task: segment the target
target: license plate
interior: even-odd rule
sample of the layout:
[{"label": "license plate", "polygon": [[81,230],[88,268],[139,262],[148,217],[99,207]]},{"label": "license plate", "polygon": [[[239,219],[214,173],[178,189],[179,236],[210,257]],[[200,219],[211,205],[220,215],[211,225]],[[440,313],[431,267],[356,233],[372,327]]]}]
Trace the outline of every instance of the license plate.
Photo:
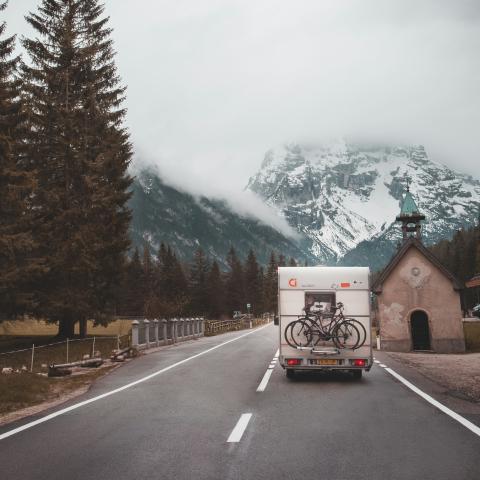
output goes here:
[{"label": "license plate", "polygon": [[311,359],[310,362],[311,364],[318,365],[337,365],[338,363],[339,362],[335,359]]}]

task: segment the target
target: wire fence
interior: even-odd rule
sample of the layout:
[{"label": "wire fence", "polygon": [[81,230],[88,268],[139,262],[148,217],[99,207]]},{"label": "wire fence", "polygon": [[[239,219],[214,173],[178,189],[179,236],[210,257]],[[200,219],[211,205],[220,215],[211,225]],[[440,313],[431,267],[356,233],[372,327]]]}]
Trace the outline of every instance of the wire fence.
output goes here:
[{"label": "wire fence", "polygon": [[49,344],[33,345],[29,348],[27,348],[0,353],[0,371],[4,368],[9,368],[37,373],[43,372],[44,374],[48,369],[48,365],[53,364],[68,363],[83,360],[87,355],[91,358],[98,356],[105,358],[111,355],[112,350],[125,348],[131,345],[131,337],[130,334],[121,336],[98,336],[83,338],[68,339],[64,341],[54,342]]}]

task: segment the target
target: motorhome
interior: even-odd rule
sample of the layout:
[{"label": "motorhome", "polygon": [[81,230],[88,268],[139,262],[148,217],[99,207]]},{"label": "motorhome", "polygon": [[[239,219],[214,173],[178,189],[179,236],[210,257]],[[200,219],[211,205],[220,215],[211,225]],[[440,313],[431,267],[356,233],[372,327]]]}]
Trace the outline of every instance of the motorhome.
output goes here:
[{"label": "motorhome", "polygon": [[[362,371],[369,371],[373,363],[370,304],[369,269],[365,267],[278,267],[278,316],[275,323],[279,326],[279,360],[288,377],[292,377],[297,371],[314,370],[340,370],[352,372],[356,378],[362,378]],[[349,329],[362,337],[357,341],[341,335]]]}]

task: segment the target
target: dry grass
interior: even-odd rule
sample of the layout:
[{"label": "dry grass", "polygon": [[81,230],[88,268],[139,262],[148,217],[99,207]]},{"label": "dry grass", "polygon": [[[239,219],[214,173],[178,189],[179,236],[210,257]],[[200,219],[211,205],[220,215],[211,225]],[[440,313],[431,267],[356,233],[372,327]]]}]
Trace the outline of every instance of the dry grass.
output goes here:
[{"label": "dry grass", "polygon": [[0,375],[0,416],[28,407],[46,402],[50,402],[59,400],[80,389],[84,391],[92,382],[112,369],[115,365],[107,365],[101,368],[85,371],[80,374],[67,377],[57,378],[51,378],[33,373],[23,373],[4,375]]},{"label": "dry grass", "polygon": [[[32,342],[38,347],[52,343],[56,344],[35,349],[33,368],[33,373],[26,372],[7,374],[0,374],[0,417],[10,414],[19,410],[48,402],[58,402],[71,396],[76,391],[80,392],[85,391],[94,380],[109,371],[114,366],[107,364],[97,369],[80,369],[71,376],[59,378],[49,378],[37,373],[47,373],[47,365],[52,364],[67,363],[67,346],[65,342],[58,343],[58,339],[50,336],[32,337],[10,337],[2,336],[0,340],[0,352],[24,349],[28,350],[0,356],[0,368],[7,367],[20,370],[24,365],[29,371],[31,366]],[[93,338],[70,341],[68,348],[68,361],[72,362],[82,359],[84,355],[92,353],[93,345]],[[95,351],[100,351],[102,358],[108,358],[112,350],[117,347],[117,338],[95,337]]]}]

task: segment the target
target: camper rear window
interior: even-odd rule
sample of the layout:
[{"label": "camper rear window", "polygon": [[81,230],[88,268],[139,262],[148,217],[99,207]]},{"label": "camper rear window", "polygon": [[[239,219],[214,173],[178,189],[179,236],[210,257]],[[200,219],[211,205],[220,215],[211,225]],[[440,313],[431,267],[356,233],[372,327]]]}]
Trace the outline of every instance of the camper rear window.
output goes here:
[{"label": "camper rear window", "polygon": [[328,312],[336,305],[335,297],[336,299],[335,292],[305,292],[305,309],[315,311],[322,310]]}]

